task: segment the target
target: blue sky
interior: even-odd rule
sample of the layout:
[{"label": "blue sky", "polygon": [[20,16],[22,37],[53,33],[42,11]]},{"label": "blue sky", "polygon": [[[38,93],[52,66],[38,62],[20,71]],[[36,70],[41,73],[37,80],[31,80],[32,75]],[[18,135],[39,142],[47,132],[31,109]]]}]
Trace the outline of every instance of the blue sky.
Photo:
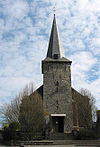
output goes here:
[{"label": "blue sky", "polygon": [[72,85],[77,91],[81,88],[87,88],[93,94],[96,99],[96,104],[100,110],[100,48],[100,0],[39,0],[0,0],[0,104],[9,102],[18,94],[20,90],[24,88],[26,84],[33,81],[36,87],[40,86],[42,83],[41,64],[41,60],[45,58],[48,46],[48,44],[51,28],[53,16],[53,7],[56,6],[56,17],[61,39],[65,54],[66,58],[72,60],[72,65],[71,69],[72,75]]}]

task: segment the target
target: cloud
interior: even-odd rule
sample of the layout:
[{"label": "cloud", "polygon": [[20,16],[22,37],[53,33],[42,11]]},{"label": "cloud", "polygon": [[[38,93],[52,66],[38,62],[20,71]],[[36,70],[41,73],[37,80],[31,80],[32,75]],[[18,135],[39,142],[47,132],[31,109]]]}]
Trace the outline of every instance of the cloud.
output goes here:
[{"label": "cloud", "polygon": [[[99,108],[99,104],[98,102],[100,101],[99,97],[100,93],[99,89],[100,87],[100,78],[99,73],[96,72],[97,69],[93,67],[95,67],[97,62],[97,58],[93,56],[90,52],[78,52],[74,53],[74,54],[70,56],[70,58],[73,62],[72,67],[72,86],[78,90],[78,91],[82,88],[87,89],[91,92],[96,99],[97,101],[97,103],[96,103]],[[93,79],[92,77],[93,75]]]},{"label": "cloud", "polygon": [[65,54],[66,57],[73,61],[72,66],[72,84],[78,91],[82,87],[91,90],[98,102],[96,106],[100,107],[99,95],[100,75],[100,64],[99,66],[100,58],[100,13],[100,2],[96,0],[80,0],[76,1],[72,0],[51,0],[53,1],[47,0],[15,0],[17,1],[9,0],[0,0],[0,61],[0,81],[1,85],[0,92],[0,101],[5,100],[10,100],[10,97],[14,97],[24,86],[27,82],[33,81],[37,87],[42,84],[41,64],[41,60],[45,58],[46,55],[51,28],[53,16],[53,7],[56,6],[56,14],[57,22]]},{"label": "cloud", "polygon": [[72,55],[70,57],[73,62],[73,68],[77,69],[76,70],[77,72],[79,68],[79,72],[80,71],[86,72],[89,71],[96,62],[96,60],[92,55],[90,52],[84,52],[86,51],[82,52],[83,51],[79,52],[76,52]]},{"label": "cloud", "polygon": [[[74,53],[74,54],[70,56],[70,59],[73,61],[72,64],[73,62],[72,67],[72,81],[74,86],[78,89],[78,88],[82,88],[83,87],[82,85],[88,82],[88,74],[91,70],[94,65],[95,65],[96,61],[95,57],[94,59],[93,56],[88,52],[78,52]],[[76,85],[78,86],[75,86]]]}]

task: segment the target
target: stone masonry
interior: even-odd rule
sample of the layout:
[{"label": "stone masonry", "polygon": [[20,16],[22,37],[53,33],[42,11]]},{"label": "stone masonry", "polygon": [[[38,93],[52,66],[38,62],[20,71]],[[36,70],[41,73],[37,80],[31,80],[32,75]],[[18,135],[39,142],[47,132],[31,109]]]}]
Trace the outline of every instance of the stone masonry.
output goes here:
[{"label": "stone masonry", "polygon": [[[73,119],[72,100],[71,81],[71,73],[70,71],[71,61],[70,61],[64,57],[64,53],[62,48],[61,43],[59,36],[58,30],[56,22],[55,16],[54,14],[54,18],[51,33],[48,49],[47,56],[42,62],[43,83],[43,103],[45,108],[48,113],[49,118],[52,122],[51,123],[51,129],[52,129],[55,122],[55,127],[58,127],[59,131],[57,132],[61,131],[60,125],[62,126],[63,130],[62,132],[66,133],[70,133],[72,131],[73,123]],[[63,122],[63,127],[62,125]],[[56,125],[58,124],[59,126]],[[62,119],[61,117],[62,115]]]},{"label": "stone masonry", "polygon": [[49,117],[52,114],[66,114],[65,118],[64,119],[64,133],[71,132],[73,125],[73,118],[72,103],[72,99],[71,82],[70,68],[71,62],[69,61],[64,61],[63,58],[60,62],[59,60],[53,61],[49,61],[45,60],[42,62],[43,66],[42,68],[43,70],[43,102],[46,109],[49,114]]}]

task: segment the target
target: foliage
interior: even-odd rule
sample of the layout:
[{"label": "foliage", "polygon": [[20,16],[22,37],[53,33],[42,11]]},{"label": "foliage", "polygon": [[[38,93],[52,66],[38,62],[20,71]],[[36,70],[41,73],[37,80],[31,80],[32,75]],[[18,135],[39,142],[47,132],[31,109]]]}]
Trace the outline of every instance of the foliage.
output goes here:
[{"label": "foliage", "polygon": [[73,93],[72,91],[73,97],[73,107],[75,111],[72,112],[74,113],[73,117],[75,124],[73,125],[77,126],[76,125],[80,127],[91,128],[93,124],[92,115],[92,107],[90,103],[90,98],[88,96],[82,95],[82,93],[84,90],[82,89],[80,93],[79,93],[73,89]]},{"label": "foliage", "polygon": [[78,131],[77,136],[74,137],[77,139],[96,139],[97,138],[96,133],[93,129],[81,128],[79,132]]},{"label": "foliage", "polygon": [[90,91],[86,89],[81,88],[80,92],[81,94],[89,99],[89,103],[91,107],[92,117],[93,121],[96,121],[96,112],[97,108],[95,104],[96,102],[96,100]]},{"label": "foliage", "polygon": [[6,140],[16,140],[16,131],[20,129],[20,124],[16,122],[13,122],[8,125],[4,126],[3,131],[3,139]]},{"label": "foliage", "polygon": [[16,122],[13,122],[9,124],[9,129],[13,131],[16,131],[20,130],[20,123]]},{"label": "foliage", "polygon": [[25,96],[23,97],[20,109],[19,121],[21,125],[21,130],[27,132],[38,132],[42,130],[45,124],[45,114],[42,102],[42,97],[38,94],[39,93],[35,91],[34,93],[29,96]]},{"label": "foliage", "polygon": [[97,117],[96,128],[96,132],[99,138],[100,138],[100,110],[96,110],[98,111],[95,113],[97,113]]},{"label": "foliage", "polygon": [[24,89],[20,92],[19,93],[11,102],[12,103],[6,104],[7,103],[3,104],[2,105],[0,109],[0,119],[3,126],[5,126],[5,124],[10,124],[14,122],[19,122],[19,116],[21,101],[23,96],[27,96],[31,94],[34,90],[34,88],[33,83],[29,83],[31,84],[26,85]]},{"label": "foliage", "polygon": [[2,115],[2,122],[5,126],[5,124],[9,124],[13,122],[18,122],[18,119],[20,107],[20,101],[21,103],[20,98],[18,95],[10,104],[6,104],[2,105],[1,110],[0,108],[0,112]]},{"label": "foliage", "polygon": [[100,110],[98,110],[96,111],[97,117],[97,122],[100,123]]},{"label": "foliage", "polygon": [[77,99],[78,107],[79,121],[79,123],[81,127],[92,128],[93,123],[93,119],[94,120],[96,116],[96,112],[95,99],[91,93],[91,92],[86,89],[81,89],[80,92],[83,97],[79,96]]},{"label": "foliage", "polygon": [[[92,127],[92,123],[94,122],[92,121],[91,105],[89,104],[89,99],[87,97],[84,97],[84,99],[81,99],[81,104],[79,105],[79,117],[80,117],[80,120],[79,120],[81,125],[82,125],[82,127],[91,128]],[[83,125],[82,124],[83,124]]]},{"label": "foliage", "polygon": [[45,114],[42,102],[42,98],[37,91],[33,92],[34,90],[33,84],[32,83],[28,85],[27,84],[23,91],[19,93],[19,95],[15,97],[16,98],[12,100],[10,104],[4,104],[0,110],[0,114],[2,117],[2,123],[4,127],[3,130],[3,136],[4,140],[16,140],[16,138],[20,137],[20,139],[28,139],[41,138],[42,135],[40,135],[36,133],[38,132],[42,133],[42,130],[45,124]]}]

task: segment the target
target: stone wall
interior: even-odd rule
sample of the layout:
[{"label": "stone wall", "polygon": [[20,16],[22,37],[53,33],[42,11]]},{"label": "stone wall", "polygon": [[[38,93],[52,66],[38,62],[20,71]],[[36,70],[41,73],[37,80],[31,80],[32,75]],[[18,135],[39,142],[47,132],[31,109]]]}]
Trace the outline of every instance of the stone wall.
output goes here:
[{"label": "stone wall", "polygon": [[64,132],[71,132],[73,125],[73,116],[72,103],[72,99],[71,82],[71,77],[70,68],[70,64],[66,62],[44,62],[42,66],[43,67],[42,72],[43,70],[43,102],[49,114],[49,117],[52,114],[66,114],[66,116],[64,120]]}]

